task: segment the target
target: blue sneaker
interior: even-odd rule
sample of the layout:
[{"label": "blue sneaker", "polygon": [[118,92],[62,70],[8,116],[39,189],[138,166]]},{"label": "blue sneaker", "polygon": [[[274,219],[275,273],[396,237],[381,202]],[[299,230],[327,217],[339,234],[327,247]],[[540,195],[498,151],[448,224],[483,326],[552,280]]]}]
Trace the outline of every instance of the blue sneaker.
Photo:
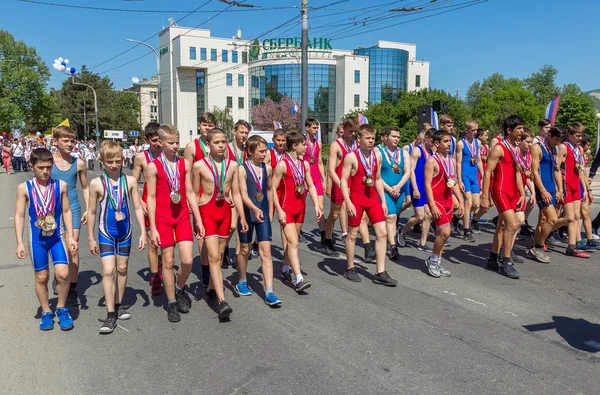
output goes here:
[{"label": "blue sneaker", "polygon": [[247,282],[241,282],[243,283],[238,283],[235,285],[235,289],[237,293],[241,296],[247,296],[252,295],[252,291],[251,290],[248,286]]},{"label": "blue sneaker", "polygon": [[267,294],[265,298],[265,304],[266,304],[272,307],[275,306],[280,306],[282,303],[280,299],[272,292],[271,292]]},{"label": "blue sneaker", "polygon": [[44,331],[48,331],[53,329],[54,327],[54,323],[53,319],[54,317],[54,313],[52,312],[46,312],[41,315],[40,322],[40,330]]},{"label": "blue sneaker", "polygon": [[588,240],[584,239],[582,240],[576,244],[577,249],[581,250],[582,251],[594,251],[595,249],[594,247],[587,245],[587,241]]},{"label": "blue sneaker", "polygon": [[70,315],[69,310],[68,308],[57,308],[56,310],[56,314],[59,320],[59,325],[61,330],[66,331],[72,329],[74,325],[73,324],[73,320]]},{"label": "blue sneaker", "polygon": [[556,238],[552,233],[546,240],[547,244],[551,244],[555,245],[557,244],[561,244],[561,241]]},{"label": "blue sneaker", "polygon": [[596,249],[600,249],[600,241],[593,239],[587,241],[587,245],[591,247]]}]

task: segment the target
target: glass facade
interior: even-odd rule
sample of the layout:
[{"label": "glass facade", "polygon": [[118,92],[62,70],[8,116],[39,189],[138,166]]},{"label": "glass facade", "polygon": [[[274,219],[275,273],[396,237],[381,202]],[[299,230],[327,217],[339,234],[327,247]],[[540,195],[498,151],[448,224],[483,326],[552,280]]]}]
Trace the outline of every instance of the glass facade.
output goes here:
[{"label": "glass facade", "polygon": [[200,48],[200,60],[207,60],[207,49],[205,48]]},{"label": "glass facade", "polygon": [[406,91],[407,85],[408,51],[397,49],[371,47],[373,48],[360,48],[354,51],[358,55],[369,56],[369,101],[374,104],[383,101],[393,102],[397,100],[400,91]]}]

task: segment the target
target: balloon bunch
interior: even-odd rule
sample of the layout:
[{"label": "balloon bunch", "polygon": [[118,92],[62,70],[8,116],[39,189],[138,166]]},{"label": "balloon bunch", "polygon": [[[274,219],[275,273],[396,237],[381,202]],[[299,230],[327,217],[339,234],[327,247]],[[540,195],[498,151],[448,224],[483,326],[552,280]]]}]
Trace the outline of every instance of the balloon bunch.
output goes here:
[{"label": "balloon bunch", "polygon": [[72,67],[68,67],[69,61],[69,59],[64,59],[60,57],[54,60],[53,68],[55,69],[55,70],[63,72],[68,75],[72,75],[76,73],[76,69]]}]

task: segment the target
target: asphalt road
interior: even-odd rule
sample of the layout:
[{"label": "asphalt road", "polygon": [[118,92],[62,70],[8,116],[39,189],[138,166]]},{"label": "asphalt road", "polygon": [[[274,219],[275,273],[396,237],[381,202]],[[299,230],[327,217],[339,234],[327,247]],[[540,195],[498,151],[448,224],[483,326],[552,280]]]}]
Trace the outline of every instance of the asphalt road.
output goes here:
[{"label": "asphalt road", "polygon": [[[82,231],[80,288],[85,304],[71,312],[76,324],[71,332],[52,331],[43,333],[38,330],[38,303],[33,290],[33,272],[29,261],[16,260],[13,225],[15,185],[29,178],[31,173],[6,176],[3,172],[0,176],[0,236],[5,241],[0,247],[0,299],[4,308],[0,309],[1,394],[136,394],[167,393],[190,394],[508,394],[597,394],[600,390],[600,310],[598,285],[600,281],[600,250],[589,260],[566,259],[559,251],[551,253],[552,264],[540,264],[528,260],[517,267],[524,277],[513,281],[483,268],[491,242],[492,226],[484,223],[476,245],[453,238],[443,257],[453,277],[437,279],[427,276],[423,262],[427,255],[409,247],[400,250],[402,258],[388,263],[389,273],[401,283],[395,289],[372,284],[373,264],[356,263],[363,282],[353,284],[341,276],[345,267],[344,259],[324,259],[307,244],[301,245],[300,254],[303,269],[313,286],[306,295],[299,295],[279,280],[281,255],[279,231],[274,231],[275,291],[284,303],[280,309],[271,309],[264,304],[259,259],[250,260],[249,279],[254,296],[241,298],[234,296],[231,285],[227,283],[226,297],[234,309],[231,322],[220,323],[208,303],[199,278],[201,266],[197,257],[188,285],[194,300],[190,312],[177,324],[167,322],[164,296],[152,297],[149,293],[146,253],[133,253],[130,262],[129,281],[125,299],[133,318],[123,322],[111,336],[98,335],[99,319],[105,317],[99,259],[91,256],[87,248],[87,232]],[[304,230],[316,227],[312,210]],[[237,280],[232,268],[224,272],[228,282]],[[516,250],[523,256],[526,248],[521,244]]]}]

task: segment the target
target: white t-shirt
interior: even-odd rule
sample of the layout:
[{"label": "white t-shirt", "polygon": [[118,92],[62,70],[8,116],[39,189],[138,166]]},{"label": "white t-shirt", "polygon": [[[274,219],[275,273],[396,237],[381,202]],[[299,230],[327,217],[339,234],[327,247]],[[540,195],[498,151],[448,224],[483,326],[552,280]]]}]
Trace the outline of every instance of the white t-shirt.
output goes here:
[{"label": "white t-shirt", "polygon": [[17,144],[13,144],[11,147],[13,151],[13,156],[16,157],[22,157],[23,155],[23,148],[20,142]]}]

